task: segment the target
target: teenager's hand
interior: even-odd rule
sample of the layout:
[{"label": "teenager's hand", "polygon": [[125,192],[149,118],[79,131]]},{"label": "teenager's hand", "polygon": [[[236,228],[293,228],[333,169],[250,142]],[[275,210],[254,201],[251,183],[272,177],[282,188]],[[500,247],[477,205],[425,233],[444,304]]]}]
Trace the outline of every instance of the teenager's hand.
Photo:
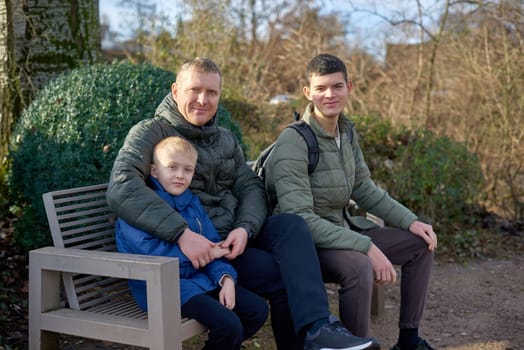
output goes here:
[{"label": "teenager's hand", "polygon": [[219,293],[219,302],[223,305],[230,310],[233,310],[235,306],[235,286],[234,282],[232,278],[228,276],[224,276],[222,280],[222,287]]},{"label": "teenager's hand", "polygon": [[178,244],[183,253],[188,257],[192,264],[194,268],[198,269],[205,266],[214,259],[213,255],[212,248],[215,244],[203,236],[190,230],[188,227],[178,239]]},{"label": "teenager's hand", "polygon": [[389,260],[377,246],[372,243],[368,251],[367,255],[369,256],[372,266],[375,278],[375,281],[379,284],[384,284],[389,283],[393,284],[396,282],[397,276],[396,272],[392,264]]},{"label": "teenager's hand", "polygon": [[229,233],[227,237],[220,245],[223,248],[228,248],[232,251],[230,253],[225,255],[225,258],[231,260],[237,257],[243,253],[246,247],[248,240],[248,235],[247,231],[243,228],[236,228]]},{"label": "teenager's hand", "polygon": [[409,231],[416,235],[420,236],[428,245],[428,249],[433,252],[437,247],[437,236],[433,230],[432,226],[428,224],[424,223],[420,221],[414,221],[409,227]]}]

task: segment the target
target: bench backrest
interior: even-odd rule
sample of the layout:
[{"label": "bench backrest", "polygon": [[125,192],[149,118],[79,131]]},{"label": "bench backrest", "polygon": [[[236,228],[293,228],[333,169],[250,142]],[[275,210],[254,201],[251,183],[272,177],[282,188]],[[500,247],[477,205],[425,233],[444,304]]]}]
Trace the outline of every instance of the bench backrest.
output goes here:
[{"label": "bench backrest", "polygon": [[[109,209],[106,199],[107,184],[103,184],[50,192],[43,195],[44,204],[54,245],[55,247],[111,251],[116,251],[114,226],[116,218],[115,214]],[[127,295],[129,291],[126,280],[97,276],[63,273],[62,277],[66,296],[70,307],[74,309],[83,310],[97,307],[123,295]]]}]

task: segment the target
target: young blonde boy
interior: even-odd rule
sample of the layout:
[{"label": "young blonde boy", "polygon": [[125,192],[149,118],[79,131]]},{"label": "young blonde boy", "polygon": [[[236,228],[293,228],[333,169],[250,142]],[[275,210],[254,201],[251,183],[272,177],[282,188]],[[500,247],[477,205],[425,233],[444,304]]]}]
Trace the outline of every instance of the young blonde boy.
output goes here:
[{"label": "young blonde boy", "polygon": [[[209,328],[208,338],[205,349],[240,349],[242,341],[252,336],[264,323],[268,315],[268,307],[264,299],[247,290],[235,285],[237,276],[235,269],[222,257],[230,251],[219,246],[220,237],[197,197],[188,189],[194,175],[198,154],[194,146],[182,137],[168,137],[155,145],[148,186],[187,220],[188,227],[193,231],[200,234],[211,242],[214,260],[202,268],[195,268],[191,262],[176,243],[168,242],[130,225],[120,218],[117,222],[116,237],[118,251],[130,253],[179,257],[181,312],[183,317],[189,317],[197,320]],[[129,286],[136,301],[143,309],[147,309],[145,282],[132,280]]]}]

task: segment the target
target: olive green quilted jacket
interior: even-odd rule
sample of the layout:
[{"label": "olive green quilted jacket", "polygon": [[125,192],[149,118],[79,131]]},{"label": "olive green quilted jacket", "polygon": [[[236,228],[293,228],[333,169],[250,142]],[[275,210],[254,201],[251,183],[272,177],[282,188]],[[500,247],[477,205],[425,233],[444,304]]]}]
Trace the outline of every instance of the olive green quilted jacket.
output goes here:
[{"label": "olive green quilted jacket", "polygon": [[133,226],[171,242],[175,241],[187,226],[185,220],[164,201],[143,183],[149,174],[154,145],[164,138],[170,136],[181,136],[192,142],[199,154],[195,175],[190,188],[199,198],[220,235],[224,238],[233,228],[244,227],[251,234],[256,235],[264,222],[267,212],[266,197],[262,182],[254,172],[246,165],[241,147],[232,133],[228,130],[217,126],[216,116],[207,124],[201,127],[188,123],[180,113],[170,93],[158,107],[153,118],[141,121],[130,130],[114,163],[107,193],[107,198],[111,209],[120,217]]},{"label": "olive green quilted jacket", "polygon": [[[294,213],[303,217],[308,223],[317,247],[335,249],[351,249],[367,253],[370,245],[370,238],[348,228],[353,225],[362,229],[373,228],[377,225],[363,217],[350,217],[348,207],[352,198],[360,208],[381,218],[389,225],[406,229],[418,218],[412,212],[395,200],[373,182],[359,146],[354,124],[343,114],[339,119],[338,126],[340,131],[341,145],[339,149],[334,138],[325,132],[311,115],[312,105],[308,105],[303,118],[311,127],[317,138],[320,151],[320,159],[315,171],[308,176],[308,162],[307,147],[303,138],[293,129],[287,128],[281,133],[272,152],[267,161],[266,176],[266,189],[270,198],[276,200],[275,213]],[[353,140],[350,144],[347,134],[348,128],[353,128]]]}]

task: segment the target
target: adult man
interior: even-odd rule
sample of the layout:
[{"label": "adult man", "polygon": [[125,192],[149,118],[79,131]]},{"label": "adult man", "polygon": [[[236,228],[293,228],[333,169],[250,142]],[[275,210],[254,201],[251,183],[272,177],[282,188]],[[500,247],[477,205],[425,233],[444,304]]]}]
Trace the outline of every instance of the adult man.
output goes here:
[{"label": "adult man", "polygon": [[[308,85],[302,90],[310,102],[302,118],[310,126],[318,141],[320,153],[318,164],[313,172],[308,175],[308,154],[305,141],[294,129],[286,128],[280,135],[266,165],[266,188],[270,196],[278,201],[275,213],[294,213],[303,217],[308,224],[316,244],[324,280],[340,284],[339,305],[342,323],[358,336],[366,336],[369,332],[369,322],[373,277],[379,283],[395,283],[396,274],[393,264],[402,265],[401,304],[399,324],[400,330],[395,350],[431,349],[427,342],[419,337],[418,329],[423,310],[437,238],[431,226],[417,220],[417,216],[403,206],[374,184],[358,143],[353,123],[342,112],[347,102],[352,85],[348,79],[345,65],[339,58],[328,54],[321,54],[310,60],[306,70]],[[397,228],[381,228],[362,218],[349,217],[347,208],[351,198],[363,209],[384,219],[386,223]]]},{"label": "adult man", "polygon": [[220,245],[232,249],[226,256],[238,271],[238,283],[269,300],[273,330],[278,349],[379,349],[378,345],[369,338],[363,339],[354,336],[329,314],[328,303],[314,246],[306,224],[300,217],[293,215],[280,215],[267,218],[266,199],[262,183],[246,164],[237,141],[228,130],[218,127],[216,117],[221,88],[221,72],[211,60],[196,58],[182,65],[170,92],[158,107],[154,118],[140,122],[131,129],[115,161],[107,194],[109,204],[114,211],[131,225],[171,242],[176,242],[196,268],[202,268],[212,260],[213,243],[188,228],[184,219],[146,187],[144,180],[148,174],[153,146],[167,136],[181,136],[193,143],[199,154],[195,175],[190,188],[199,198],[224,241]]}]

